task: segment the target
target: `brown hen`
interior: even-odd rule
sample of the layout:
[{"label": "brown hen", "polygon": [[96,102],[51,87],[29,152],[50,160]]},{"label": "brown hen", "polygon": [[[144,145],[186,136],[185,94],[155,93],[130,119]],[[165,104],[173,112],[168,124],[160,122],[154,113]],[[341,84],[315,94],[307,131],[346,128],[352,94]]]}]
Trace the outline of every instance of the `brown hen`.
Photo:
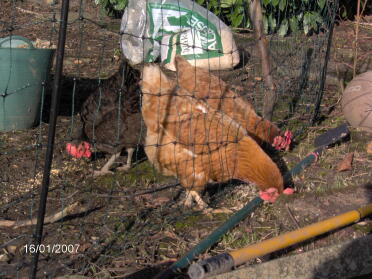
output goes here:
[{"label": "brown hen", "polygon": [[205,208],[206,204],[202,200],[197,192],[202,190],[208,182],[221,182],[234,179],[255,183],[261,190],[261,197],[272,202],[283,190],[283,178],[277,166],[249,134],[246,128],[228,114],[216,109],[219,107],[191,96],[190,91],[177,83],[166,76],[157,65],[146,65],[143,70],[142,89],[143,96],[142,101],[142,115],[147,128],[147,133],[145,141],[145,151],[149,160],[162,174],[176,176],[182,185],[187,189],[188,193],[185,205],[190,206],[193,198],[201,208]]},{"label": "brown hen", "polygon": [[249,135],[253,138],[260,144],[264,142],[271,144],[277,149],[288,149],[291,142],[292,134],[288,131],[283,134],[276,125],[265,119],[257,115],[252,105],[241,96],[233,91],[225,82],[218,77],[214,75],[206,69],[195,67],[178,55],[175,59],[177,75],[177,81],[180,87],[184,88],[196,98],[205,101],[208,105],[214,109],[222,111],[244,127],[248,131]]},{"label": "brown hen", "polygon": [[138,83],[140,75],[138,71],[130,67],[127,63],[123,62],[118,72],[108,79],[102,81],[100,85],[84,102],[81,109],[81,118],[83,125],[75,131],[74,141],[66,144],[66,151],[71,155],[77,158],[84,157],[91,158],[90,145],[93,143],[96,149],[112,155],[106,163],[100,170],[94,171],[95,176],[111,173],[110,168],[120,156],[122,150],[126,148],[127,154],[127,164],[116,169],[118,170],[126,170],[130,169],[133,154],[136,148],[141,145],[144,138],[144,131],[140,106],[140,88]]}]

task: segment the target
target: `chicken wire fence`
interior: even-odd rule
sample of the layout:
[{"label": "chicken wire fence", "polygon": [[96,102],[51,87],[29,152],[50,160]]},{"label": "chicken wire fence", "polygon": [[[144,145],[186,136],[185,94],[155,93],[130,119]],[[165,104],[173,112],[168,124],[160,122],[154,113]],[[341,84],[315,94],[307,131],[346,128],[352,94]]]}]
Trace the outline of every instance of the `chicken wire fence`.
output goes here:
[{"label": "chicken wire fence", "polygon": [[[106,16],[91,1],[71,0],[70,5],[60,104],[53,161],[42,246],[32,246],[39,198],[39,189],[43,173],[53,76],[41,81],[40,112],[37,116],[39,124],[28,130],[0,131],[0,179],[2,200],[0,205],[1,215],[1,253],[0,278],[20,278],[28,275],[32,258],[38,247],[40,254],[38,268],[48,279],[63,274],[122,276],[147,267],[137,276],[144,278],[156,270],[155,265],[180,256],[191,247],[200,236],[192,233],[193,218],[199,214],[178,204],[184,192],[174,177],[168,177],[166,171],[158,172],[148,160],[143,148],[182,144],[193,152],[200,145],[203,153],[213,152],[211,145],[236,143],[239,132],[222,123],[225,112],[214,109],[210,111],[214,118],[203,122],[204,136],[219,140],[196,142],[192,112],[183,127],[180,112],[190,103],[196,106],[201,103],[207,107],[211,104],[191,90],[184,93],[176,72],[161,68],[166,75],[178,85],[165,94],[181,100],[175,110],[174,131],[187,131],[188,139],[175,136],[173,142],[163,143],[158,139],[147,147],[145,142],[147,125],[152,120],[159,120],[160,105],[154,108],[143,122],[140,103],[146,96],[160,100],[159,91],[141,92],[139,83],[143,62],[132,67],[122,61],[121,45],[125,42],[141,42],[134,49],[142,55],[139,59],[160,64],[155,51],[147,52],[149,46],[169,47],[171,38],[164,42],[164,36],[149,36],[143,33],[136,35],[119,29],[119,21]],[[325,80],[327,56],[338,1],[326,1],[322,24],[307,35],[302,32],[289,32],[282,37],[276,29],[267,34],[270,66],[277,96],[273,120],[282,130],[291,129],[297,137],[322,114],[321,102]],[[0,14],[0,38],[17,35],[29,38],[40,48],[54,48],[57,44],[61,4],[54,1],[47,5],[36,0],[22,1],[10,0],[2,3]],[[226,96],[226,100],[243,97],[244,102],[250,101],[257,113],[261,113],[266,88],[261,68],[261,60],[253,30],[232,29],[239,61],[232,69],[215,70],[211,73],[220,78],[238,95]],[[101,170],[112,154],[130,153],[129,145],[135,147],[132,160],[133,165],[125,171],[94,177],[94,171]],[[84,152],[73,158],[66,151],[66,144],[77,140],[83,123],[90,147],[89,154]],[[209,204],[221,206],[219,197],[233,196],[229,187],[213,187]],[[177,166],[176,174],[195,167],[193,159]],[[0,94],[3,113],[10,92],[5,89]],[[12,94],[21,94],[26,85],[20,84]],[[217,120],[215,135],[207,126]],[[163,19],[162,7],[157,6],[159,20]],[[223,95],[209,99],[220,101],[223,108]],[[184,71],[190,74],[192,84],[194,67]],[[243,191],[255,196],[256,192],[245,187]],[[278,16],[278,22],[289,9],[284,9]],[[231,110],[234,114],[238,109],[233,101]],[[182,183],[191,187],[194,183],[186,180]],[[182,21],[182,33],[192,29],[187,29]],[[6,53],[12,55],[13,48],[9,47]],[[214,251],[222,250],[224,246],[217,246]],[[217,56],[234,52],[223,53],[220,49]],[[231,174],[221,177],[236,178]],[[160,78],[160,88],[165,83]],[[222,19],[227,17],[216,12]],[[217,159],[217,165],[224,160]],[[14,70],[9,66],[8,72]],[[206,165],[214,163],[209,160]]]}]

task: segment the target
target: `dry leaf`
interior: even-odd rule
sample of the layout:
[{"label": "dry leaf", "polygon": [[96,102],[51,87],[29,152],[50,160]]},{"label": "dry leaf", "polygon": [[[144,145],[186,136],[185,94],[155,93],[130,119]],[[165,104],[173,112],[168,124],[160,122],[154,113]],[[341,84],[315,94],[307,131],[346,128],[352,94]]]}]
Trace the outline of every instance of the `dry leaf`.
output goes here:
[{"label": "dry leaf", "polygon": [[84,62],[81,60],[77,59],[72,62],[77,65],[79,64],[82,64]]},{"label": "dry leaf", "polygon": [[56,45],[52,44],[51,42],[46,40],[42,40],[37,38],[35,42],[32,43],[34,43],[34,47],[36,48],[47,49],[56,49]]},{"label": "dry leaf", "polygon": [[120,60],[120,56],[118,55],[114,55],[113,57],[114,61],[119,61]]},{"label": "dry leaf", "polygon": [[77,253],[83,253],[92,246],[92,244],[88,242],[84,242],[86,243],[81,244],[77,250],[78,251],[74,251],[75,253],[79,252]]},{"label": "dry leaf", "polygon": [[55,175],[59,174],[60,170],[58,169],[51,169],[50,173],[51,171],[51,174]]},{"label": "dry leaf", "polygon": [[150,237],[151,240],[157,240],[164,239],[166,237],[173,239],[178,239],[178,237],[172,232],[167,230],[165,231],[159,232],[156,234]]},{"label": "dry leaf", "polygon": [[372,141],[368,143],[367,146],[367,152],[368,154],[372,154]]},{"label": "dry leaf", "polygon": [[7,262],[11,259],[10,258],[7,254],[3,254],[1,255],[0,256],[0,262]]},{"label": "dry leaf", "polygon": [[150,202],[155,206],[158,206],[163,204],[169,202],[170,198],[166,197],[159,197],[154,199]]},{"label": "dry leaf", "polygon": [[350,170],[352,169],[352,165],[354,154],[355,153],[348,153],[344,158],[343,160],[338,163],[337,167],[337,171],[341,172],[342,171]]}]

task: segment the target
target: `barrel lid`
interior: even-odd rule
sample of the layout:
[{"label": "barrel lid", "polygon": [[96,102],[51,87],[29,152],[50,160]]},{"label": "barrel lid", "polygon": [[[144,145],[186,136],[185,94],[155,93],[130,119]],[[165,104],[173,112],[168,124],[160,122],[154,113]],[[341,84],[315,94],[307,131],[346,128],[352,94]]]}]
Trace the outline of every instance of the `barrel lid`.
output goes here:
[{"label": "barrel lid", "polygon": [[0,38],[0,48],[19,48],[19,46],[24,45],[28,45],[28,48],[34,48],[32,41],[24,37],[16,35],[11,35],[13,36],[3,37],[5,38]]}]

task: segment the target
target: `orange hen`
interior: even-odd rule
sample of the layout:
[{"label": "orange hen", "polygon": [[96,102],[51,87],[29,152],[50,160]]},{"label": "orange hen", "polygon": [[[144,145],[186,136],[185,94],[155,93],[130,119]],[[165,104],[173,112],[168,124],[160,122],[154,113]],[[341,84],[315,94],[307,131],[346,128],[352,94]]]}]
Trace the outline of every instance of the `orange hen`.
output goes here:
[{"label": "orange hen", "polygon": [[178,84],[192,94],[196,98],[204,101],[214,109],[222,111],[244,127],[253,138],[260,144],[264,142],[271,144],[278,149],[288,149],[291,140],[292,134],[289,132],[283,134],[284,140],[281,132],[277,126],[269,121],[257,115],[252,105],[241,96],[230,89],[228,85],[222,80],[205,69],[194,67],[182,57],[178,56],[175,58]]},{"label": "orange hen", "polygon": [[[145,141],[145,151],[150,162],[162,173],[166,175],[176,176],[189,193],[185,202],[185,206],[190,206],[193,198],[202,209],[207,206],[196,192],[203,190],[207,182],[221,182],[233,179],[237,179],[247,182],[253,182],[261,189],[261,197],[272,202],[283,190],[283,178],[277,166],[239,122],[235,120],[227,113],[223,112],[211,103],[192,97],[185,83],[178,84],[166,76],[157,65],[146,65],[143,71],[143,77],[141,85],[143,94],[142,103],[142,115],[147,128],[147,133]],[[255,133],[258,138],[264,138],[263,134]]]}]

